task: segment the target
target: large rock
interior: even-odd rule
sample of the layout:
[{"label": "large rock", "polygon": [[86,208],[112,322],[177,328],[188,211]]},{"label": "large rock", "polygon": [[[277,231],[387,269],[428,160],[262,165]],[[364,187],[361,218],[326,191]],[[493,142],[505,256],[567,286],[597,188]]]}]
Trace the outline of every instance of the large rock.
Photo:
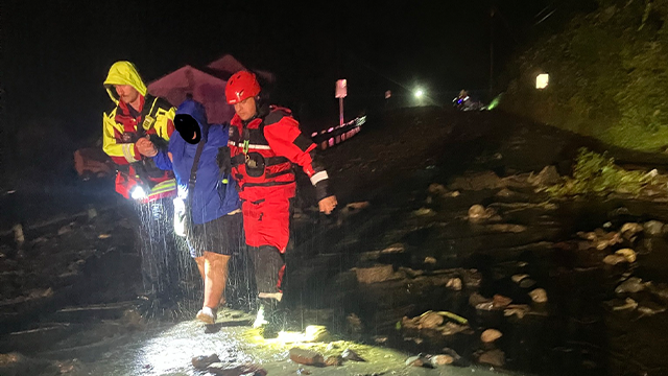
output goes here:
[{"label": "large rock", "polygon": [[407,366],[418,367],[424,367],[431,368],[433,367],[431,361],[426,355],[420,354],[419,355],[410,357],[406,360],[406,364]]},{"label": "large rock", "polygon": [[487,364],[496,367],[503,367],[505,363],[505,355],[503,351],[496,349],[484,353],[479,356],[478,361],[483,364]]},{"label": "large rock", "polygon": [[453,364],[455,360],[453,356],[449,355],[441,354],[438,355],[433,355],[435,356],[430,357],[430,361],[431,365],[435,367]]},{"label": "large rock", "polygon": [[84,366],[82,362],[77,359],[72,359],[70,360],[56,361],[55,366],[58,370],[61,375],[71,374],[78,375],[85,374]]},{"label": "large rock", "polygon": [[444,317],[436,312],[429,311],[421,315],[419,319],[418,325],[418,329],[433,329],[443,324],[444,320]]},{"label": "large rock", "polygon": [[531,184],[535,186],[549,186],[554,185],[560,182],[561,178],[555,166],[545,166],[537,175],[533,175],[533,173],[528,177],[527,181]]},{"label": "large rock", "polygon": [[627,262],[632,263],[636,261],[637,257],[636,252],[633,250],[629,248],[625,248],[616,251],[615,254],[623,256],[626,260]]},{"label": "large rock", "polygon": [[653,220],[645,223],[643,227],[646,234],[652,236],[657,236],[663,234],[663,231],[664,223],[657,221]]},{"label": "large rock", "polygon": [[505,309],[504,310],[504,316],[508,317],[512,316],[516,316],[519,319],[523,319],[526,314],[530,312],[531,308],[527,305],[510,305]]},{"label": "large rock", "polygon": [[480,338],[483,343],[492,343],[502,337],[502,333],[498,330],[494,329],[487,329],[482,333]]},{"label": "large rock", "polygon": [[547,298],[547,294],[545,290],[541,288],[539,288],[530,292],[529,294],[533,302],[539,304],[546,303],[548,299]]},{"label": "large rock", "polygon": [[324,360],[323,356],[319,353],[314,351],[298,348],[292,348],[289,352],[289,356],[292,361],[296,363],[307,365],[316,366],[320,366],[324,365]]},{"label": "large rock", "polygon": [[444,186],[440,184],[436,183],[432,183],[428,188],[428,192],[431,194],[438,195],[443,195],[449,193],[448,189]]},{"label": "large rock", "polygon": [[619,264],[626,263],[628,262],[625,256],[618,254],[612,254],[614,255],[609,255],[605,257],[604,257],[603,261],[604,263],[610,265],[614,265],[612,266]]},{"label": "large rock", "polygon": [[624,224],[621,229],[620,232],[625,239],[631,240],[637,234],[643,231],[643,226],[637,223],[633,223],[629,222]]},{"label": "large rock", "polygon": [[354,351],[349,349],[345,349],[341,355],[342,358],[347,361],[365,362],[367,361]]},{"label": "large rock", "polygon": [[633,293],[637,293],[644,290],[646,286],[646,284],[642,282],[642,278],[633,277],[628,279],[619,285],[614,291],[618,294]]},{"label": "large rock", "polygon": [[631,298],[626,298],[625,300],[617,299],[615,299],[609,302],[608,303],[613,311],[631,311],[635,310],[638,306],[637,302]]},{"label": "large rock", "polygon": [[389,246],[381,251],[380,253],[383,254],[393,254],[404,253],[405,251],[405,245],[401,243],[394,243]]},{"label": "large rock", "polygon": [[191,361],[193,367],[199,370],[203,370],[207,369],[207,367],[213,363],[217,363],[221,361],[220,360],[216,353],[208,356],[201,356],[193,357]]},{"label": "large rock", "polygon": [[529,275],[527,274],[516,274],[511,277],[511,279],[514,283],[518,283],[518,284],[523,280],[529,277]]},{"label": "large rock", "polygon": [[461,291],[463,286],[462,281],[460,278],[450,278],[447,282],[445,287],[455,291]]},{"label": "large rock", "polygon": [[423,207],[419,209],[414,211],[413,214],[417,216],[432,216],[436,215],[436,212],[429,208]]},{"label": "large rock", "polygon": [[495,294],[493,297],[493,301],[492,301],[494,309],[502,309],[506,307],[512,303],[512,299],[499,294]]},{"label": "large rock", "polygon": [[503,181],[493,171],[486,171],[467,175],[469,176],[459,177],[455,178],[449,187],[452,190],[477,190],[503,188],[504,184]]},{"label": "large rock", "polygon": [[355,272],[359,283],[368,284],[381,282],[402,278],[399,274],[395,273],[392,265],[378,265],[368,268],[355,268],[353,269]]},{"label": "large rock", "polygon": [[325,365],[328,366],[332,366],[337,367],[342,365],[344,360],[342,356],[329,356],[325,361]]},{"label": "large rock", "polygon": [[528,289],[533,287],[537,283],[535,280],[528,278],[524,278],[526,279],[521,280],[519,284],[519,287],[524,289]]},{"label": "large rock", "polygon": [[492,219],[496,219],[497,215],[495,210],[491,208],[485,208],[484,206],[476,204],[470,207],[468,213],[468,218],[470,222],[476,223],[486,221]]}]

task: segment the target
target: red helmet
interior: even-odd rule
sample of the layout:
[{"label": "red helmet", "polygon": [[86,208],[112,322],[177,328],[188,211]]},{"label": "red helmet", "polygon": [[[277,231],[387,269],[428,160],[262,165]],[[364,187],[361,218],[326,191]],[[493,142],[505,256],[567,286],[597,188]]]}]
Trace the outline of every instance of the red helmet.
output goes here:
[{"label": "red helmet", "polygon": [[225,91],[227,102],[232,105],[240,102],[250,97],[255,97],[260,93],[261,89],[254,73],[246,71],[240,71],[236,73],[228,80]]}]

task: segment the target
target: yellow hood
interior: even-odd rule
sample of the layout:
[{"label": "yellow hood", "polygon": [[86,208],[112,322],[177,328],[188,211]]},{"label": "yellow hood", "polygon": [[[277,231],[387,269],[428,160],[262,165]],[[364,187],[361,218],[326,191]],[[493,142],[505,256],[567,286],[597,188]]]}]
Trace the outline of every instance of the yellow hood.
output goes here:
[{"label": "yellow hood", "polygon": [[142,96],[146,96],[147,90],[146,86],[142,80],[135,66],[131,62],[125,61],[119,61],[114,63],[110,69],[107,77],[104,82],[107,92],[112,100],[117,104],[119,100],[116,92],[113,87],[113,85],[129,85],[136,89]]}]

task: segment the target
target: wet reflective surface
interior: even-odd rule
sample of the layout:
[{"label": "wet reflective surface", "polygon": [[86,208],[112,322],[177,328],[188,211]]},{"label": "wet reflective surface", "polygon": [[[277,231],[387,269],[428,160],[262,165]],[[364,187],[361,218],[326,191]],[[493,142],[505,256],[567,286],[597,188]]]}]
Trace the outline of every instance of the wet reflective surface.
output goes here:
[{"label": "wet reflective surface", "polygon": [[[202,325],[195,322],[183,322],[170,327],[153,328],[142,333],[137,333],[127,339],[127,343],[104,353],[99,358],[88,363],[86,374],[97,375],[196,375],[204,373],[194,370],[190,363],[193,357],[201,355],[217,354],[221,361],[231,366],[248,363],[261,366],[271,375],[296,375],[300,369],[308,369],[312,374],[323,375],[424,375],[428,374],[445,375],[490,375],[494,373],[480,368],[448,368],[429,370],[405,366],[406,354],[388,349],[356,344],[352,342],[338,341],[323,343],[296,343],[288,344],[270,340],[261,339],[256,332],[246,327],[222,327],[218,333],[206,333]],[[289,360],[289,350],[294,347],[316,350],[324,355],[339,355],[346,349],[352,349],[364,358],[367,362],[345,362],[343,366],[322,368],[299,365]]]}]

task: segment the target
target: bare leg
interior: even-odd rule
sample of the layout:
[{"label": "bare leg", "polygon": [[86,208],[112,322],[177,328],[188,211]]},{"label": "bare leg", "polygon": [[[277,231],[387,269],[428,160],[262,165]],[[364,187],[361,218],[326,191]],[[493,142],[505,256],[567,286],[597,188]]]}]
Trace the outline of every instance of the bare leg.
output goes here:
[{"label": "bare leg", "polygon": [[197,265],[198,269],[199,272],[203,282],[203,285],[206,281],[205,278],[205,256],[195,257],[194,259]]},{"label": "bare leg", "polygon": [[203,306],[215,309],[224,301],[224,294],[228,273],[228,263],[230,256],[205,251],[205,285],[204,302]]}]

